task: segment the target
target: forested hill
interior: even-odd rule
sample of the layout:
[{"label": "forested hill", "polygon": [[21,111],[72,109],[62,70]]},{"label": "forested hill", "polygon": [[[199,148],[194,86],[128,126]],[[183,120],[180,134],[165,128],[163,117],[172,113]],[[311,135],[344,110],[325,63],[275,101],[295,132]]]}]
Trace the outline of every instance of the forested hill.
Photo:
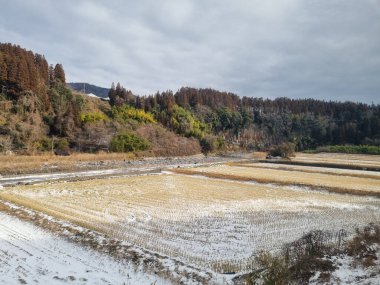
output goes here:
[{"label": "forested hill", "polygon": [[89,94],[91,93],[98,96],[99,97],[104,98],[108,98],[108,96],[109,88],[105,88],[97,86],[87,83],[67,83],[67,84],[72,90]]},{"label": "forested hill", "polygon": [[[154,114],[157,120],[169,128],[183,135],[204,138],[204,132],[223,137],[227,143],[237,144],[249,149],[264,149],[285,142],[293,142],[299,151],[324,145],[359,144],[380,145],[380,106],[349,102],[329,102],[310,99],[297,99],[279,98],[274,100],[246,97],[240,97],[235,94],[209,89],[182,88],[175,93],[168,91],[149,96],[133,96],[130,91],[121,92],[120,86],[110,90],[111,104],[119,105],[128,104]],[[120,94],[114,98],[116,93]]]},{"label": "forested hill", "polygon": [[101,96],[108,90],[109,103],[83,95],[73,90],[82,91],[83,83],[73,84],[71,89],[67,87],[64,70],[61,64],[49,65],[44,56],[32,52],[11,44],[0,44],[0,151],[37,152],[56,150],[66,152],[70,150],[85,151],[109,150],[114,151],[143,151],[155,155],[184,155],[202,152],[233,150],[264,150],[282,143],[292,143],[299,151],[319,146],[353,144],[380,145],[380,106],[349,102],[327,102],[310,99],[300,100],[281,98],[273,100],[251,97],[240,97],[236,94],[209,89],[200,89],[184,87],[175,92],[167,91],[145,96],[137,96],[119,84],[101,90],[90,84],[86,84],[86,93],[92,93]]}]

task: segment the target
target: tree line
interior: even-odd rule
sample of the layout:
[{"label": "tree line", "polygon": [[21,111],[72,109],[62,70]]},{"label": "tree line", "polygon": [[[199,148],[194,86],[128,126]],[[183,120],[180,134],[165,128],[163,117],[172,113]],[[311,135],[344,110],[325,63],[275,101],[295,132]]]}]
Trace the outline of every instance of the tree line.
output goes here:
[{"label": "tree line", "polygon": [[[300,99],[278,98],[274,100],[250,97],[240,97],[232,93],[208,89],[184,87],[175,92],[166,91],[147,96],[135,96],[128,90],[128,99],[119,99],[118,103],[128,104],[152,113],[158,121],[167,127],[183,135],[196,137],[201,140],[206,137],[223,138],[227,144],[237,144],[248,149],[263,149],[286,142],[293,142],[298,150],[303,150],[325,145],[359,144],[372,145],[380,145],[380,105],[348,102],[325,101],[310,99]],[[110,94],[114,94],[114,88],[111,88]]]},{"label": "tree line", "polygon": [[66,85],[65,73],[62,64],[49,65],[43,55],[39,55],[12,44],[0,44],[0,140],[5,140],[16,149],[48,148],[49,138],[57,137],[57,141],[67,141],[61,144],[82,151],[95,150],[109,148],[111,141],[115,138],[136,142],[138,133],[163,144],[161,149],[167,146],[167,142],[157,137],[174,138],[170,132],[176,134],[191,144],[194,150],[198,148],[194,142],[198,142],[204,152],[232,149],[264,150],[290,142],[299,150],[311,149],[327,145],[380,145],[380,106],[360,103],[281,98],[273,100],[251,97],[240,97],[234,93],[205,88],[182,87],[175,92],[169,90],[145,96],[136,95],[119,84],[112,84],[109,94],[109,103],[91,107],[84,97],[76,95]]}]

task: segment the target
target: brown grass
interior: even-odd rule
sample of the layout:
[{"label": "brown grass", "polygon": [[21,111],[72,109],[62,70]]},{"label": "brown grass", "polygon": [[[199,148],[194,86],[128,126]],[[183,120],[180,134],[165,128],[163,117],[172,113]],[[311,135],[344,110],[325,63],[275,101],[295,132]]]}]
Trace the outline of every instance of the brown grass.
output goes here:
[{"label": "brown grass", "polygon": [[369,172],[357,170],[342,169],[323,167],[302,166],[298,165],[290,165],[271,163],[261,163],[255,162],[257,163],[247,162],[230,162],[225,164],[230,166],[243,167],[257,168],[262,169],[262,168],[269,169],[281,170],[301,172],[311,173],[330,174],[340,176],[347,176],[363,178],[380,179],[380,173],[374,172]]},{"label": "brown grass", "polygon": [[201,167],[190,169],[173,169],[172,172],[190,175],[202,175],[208,177],[241,181],[253,181],[261,183],[274,183],[280,185],[287,185],[306,186],[311,188],[320,190],[320,189],[338,193],[373,196],[380,197],[380,185],[379,180],[366,178],[339,176],[329,174],[311,173],[306,173],[273,169],[255,169],[248,167],[240,167],[224,165],[219,166]]},{"label": "brown grass", "polygon": [[41,173],[45,172],[70,171],[82,169],[86,163],[91,164],[86,166],[87,169],[99,168],[103,166],[93,163],[96,162],[106,162],[130,160],[136,158],[134,154],[130,153],[111,153],[101,152],[96,154],[86,153],[74,153],[69,156],[57,156],[52,154],[30,155],[0,155],[0,175],[7,175],[29,173]]},{"label": "brown grass", "polygon": [[292,158],[291,162],[298,163],[311,163],[318,164],[337,165],[338,167],[342,166],[365,169],[375,169],[380,170],[380,155],[349,154],[325,153],[313,154],[297,153],[295,158]]}]

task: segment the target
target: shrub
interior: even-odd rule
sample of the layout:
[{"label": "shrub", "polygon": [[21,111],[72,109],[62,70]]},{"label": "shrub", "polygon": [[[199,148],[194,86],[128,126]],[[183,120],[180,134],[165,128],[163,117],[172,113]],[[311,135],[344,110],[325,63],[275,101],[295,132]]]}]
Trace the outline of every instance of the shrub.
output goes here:
[{"label": "shrub", "polygon": [[96,112],[82,113],[80,115],[80,119],[82,124],[98,122],[102,121],[105,122],[109,119],[102,113],[95,111]]},{"label": "shrub", "polygon": [[226,148],[224,139],[221,137],[217,137],[210,135],[206,135],[199,140],[202,149],[202,153],[203,153],[206,155],[211,152],[222,151],[226,150],[224,149]]},{"label": "shrub", "polygon": [[69,152],[69,143],[67,139],[68,138],[61,138],[55,141],[54,142],[54,149],[56,154],[64,154]]},{"label": "shrub", "polygon": [[50,138],[44,137],[34,142],[34,146],[36,150],[43,152],[47,151],[51,151],[52,149],[52,139]]},{"label": "shrub", "polygon": [[11,151],[12,149],[12,137],[8,135],[0,135],[0,152],[4,152]]},{"label": "shrub", "polygon": [[260,280],[260,284],[267,285],[273,285],[271,284],[280,285],[284,285],[289,284],[290,278],[291,275],[286,262],[284,258],[280,256],[273,255],[268,252],[263,251],[254,259],[260,269],[250,274],[247,281],[248,284],[257,284],[258,280]]},{"label": "shrub", "polygon": [[335,252],[340,251],[345,239],[347,236],[347,232],[343,230],[333,233],[334,232],[316,230],[304,235],[302,238],[284,246],[283,251],[283,255],[285,259],[293,278],[295,279],[302,280],[305,282],[318,270],[324,272],[326,275],[334,269],[333,263],[329,260],[323,259],[324,255],[330,255]]},{"label": "shrub", "polygon": [[69,151],[69,143],[67,139],[68,138],[52,138],[44,137],[34,142],[34,146],[36,150],[43,152],[54,151],[57,153],[68,153]]},{"label": "shrub", "polygon": [[119,134],[112,139],[110,146],[111,151],[118,152],[126,152],[143,151],[149,149],[150,146],[147,140],[132,133],[128,132],[124,132],[124,133]]},{"label": "shrub", "polygon": [[299,239],[291,243],[284,245],[282,251],[276,254],[272,254],[266,251],[261,252],[255,259],[257,270],[249,274],[246,280],[248,284],[307,284],[310,279],[316,272],[320,271],[320,278],[328,281],[331,273],[335,268],[333,262],[325,257],[340,253],[345,249],[345,239],[348,233],[344,230],[333,232],[316,230],[308,233]]},{"label": "shrub", "polygon": [[295,149],[295,145],[293,143],[287,142],[289,143],[283,143],[280,145],[276,146],[271,149],[270,148],[269,154],[272,156],[279,156],[283,158],[289,158],[293,156],[294,156]]},{"label": "shrub", "polygon": [[117,120],[122,121],[126,121],[130,119],[137,121],[141,123],[156,123],[156,122],[152,114],[144,111],[145,110],[135,108],[127,105],[122,106],[114,107],[113,107],[111,113],[112,111],[112,117]]},{"label": "shrub", "polygon": [[380,225],[370,224],[361,230],[357,228],[355,237],[348,243],[347,250],[348,254],[352,256],[356,257],[362,260],[364,265],[371,265],[372,261],[377,258],[375,248],[372,246],[375,244],[380,244]]}]

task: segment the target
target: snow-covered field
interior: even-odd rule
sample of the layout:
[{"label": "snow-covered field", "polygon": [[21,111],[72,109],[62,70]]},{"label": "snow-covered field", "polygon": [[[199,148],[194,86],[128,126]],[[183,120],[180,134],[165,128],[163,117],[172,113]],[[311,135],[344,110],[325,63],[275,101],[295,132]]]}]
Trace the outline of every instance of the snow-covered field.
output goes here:
[{"label": "snow-covered field", "polygon": [[117,262],[109,257],[88,249],[78,246],[33,225],[10,216],[4,213],[0,212],[0,284],[47,284],[51,285],[58,284],[118,284],[122,285],[127,284],[168,284],[163,280],[135,269],[130,265]]},{"label": "snow-covered field", "polygon": [[[165,172],[155,165],[150,168],[135,168],[7,177],[0,178],[0,213],[0,284],[165,284],[170,280],[174,284],[231,284],[234,276],[256,269],[255,255],[262,250],[279,251],[284,244],[298,239],[306,233],[315,230],[335,231],[343,228],[352,233],[354,229],[372,222],[378,223],[380,218],[380,200],[378,196],[363,196],[365,190],[371,194],[380,192],[380,175],[376,172],[289,165],[281,165],[241,161],[222,165],[182,164],[180,168],[168,162],[165,166],[174,168]],[[334,261],[338,268],[331,277],[339,284],[357,284],[357,278],[378,282],[369,270],[353,267],[350,257],[339,256]],[[360,160],[360,156],[329,156],[319,155],[316,160],[333,160],[377,165],[380,159],[370,157]],[[357,195],[330,193],[326,190],[333,187],[357,191]],[[22,220],[27,220],[44,226],[45,230]],[[41,183],[34,185],[17,185],[20,183]],[[125,176],[133,173],[146,173],[142,175]],[[78,178],[85,181],[63,181]],[[221,176],[207,177],[209,173]],[[307,154],[299,159],[308,159]]]},{"label": "snow-covered field", "polygon": [[243,272],[252,268],[254,256],[258,251],[279,249],[284,243],[293,241],[299,238],[305,233],[315,229],[330,230],[345,228],[349,230],[376,220],[380,215],[380,200],[376,198],[336,194],[310,190],[300,187],[246,183],[173,174],[162,174],[62,183],[56,183],[4,188],[0,193],[0,197],[51,215],[107,234],[118,239],[127,241],[150,251],[159,253],[182,261],[187,264],[221,273],[232,272]]}]

